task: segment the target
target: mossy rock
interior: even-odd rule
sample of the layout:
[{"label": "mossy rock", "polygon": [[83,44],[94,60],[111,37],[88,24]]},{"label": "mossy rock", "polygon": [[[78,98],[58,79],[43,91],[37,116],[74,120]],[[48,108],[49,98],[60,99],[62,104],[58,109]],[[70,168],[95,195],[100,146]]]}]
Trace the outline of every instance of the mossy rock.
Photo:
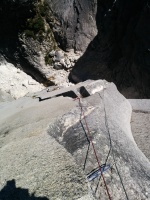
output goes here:
[{"label": "mossy rock", "polygon": [[[48,5],[45,1],[39,0],[38,3],[35,4],[34,13],[35,13],[32,17],[32,18],[27,19],[26,24],[24,28],[25,29],[24,32],[26,37],[30,37],[37,41],[41,43],[45,41],[47,41],[51,47],[49,48],[52,49],[57,49],[57,44],[55,38],[53,34],[53,32],[48,22],[47,22],[49,14],[50,14],[50,10]],[[51,64],[52,62],[48,56],[46,54],[45,59],[46,64]]]}]

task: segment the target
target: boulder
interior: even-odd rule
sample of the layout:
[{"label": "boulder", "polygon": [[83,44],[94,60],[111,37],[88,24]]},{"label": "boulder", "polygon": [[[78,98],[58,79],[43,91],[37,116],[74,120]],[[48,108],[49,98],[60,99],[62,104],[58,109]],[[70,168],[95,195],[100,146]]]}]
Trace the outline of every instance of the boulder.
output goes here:
[{"label": "boulder", "polygon": [[54,64],[54,69],[59,70],[63,68],[63,65],[57,62]]},{"label": "boulder", "polygon": [[56,56],[55,55],[55,51],[53,50],[48,54],[52,57]]},{"label": "boulder", "polygon": [[33,80],[28,80],[28,85],[37,85],[37,82]]},{"label": "boulder", "polygon": [[60,60],[60,64],[64,65],[62,66],[66,66],[66,65],[64,58]]},{"label": "boulder", "polygon": [[3,102],[10,101],[14,100],[10,94],[10,91],[9,90],[5,91],[5,92],[0,90],[0,102]]},{"label": "boulder", "polygon": [[61,62],[59,61],[64,58],[64,53],[63,52],[59,50],[60,51],[56,51],[55,55],[55,59],[57,62]]},{"label": "boulder", "polygon": [[29,83],[29,81],[28,80],[24,80],[22,83],[22,87],[23,86],[27,88]]}]

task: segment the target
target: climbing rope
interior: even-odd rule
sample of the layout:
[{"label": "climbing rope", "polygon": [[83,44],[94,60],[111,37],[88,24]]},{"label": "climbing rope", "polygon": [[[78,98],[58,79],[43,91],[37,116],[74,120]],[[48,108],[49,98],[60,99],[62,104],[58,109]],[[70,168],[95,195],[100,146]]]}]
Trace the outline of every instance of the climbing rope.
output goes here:
[{"label": "climbing rope", "polygon": [[79,97],[75,98],[79,100],[79,105],[81,109],[81,113],[83,117],[86,127],[88,135],[88,137],[90,141],[90,142],[92,145],[92,146],[95,156],[96,159],[98,164],[99,170],[103,179],[104,184],[106,189],[107,194],[109,198],[109,200],[111,200],[111,195],[110,195],[108,187],[104,176],[102,168],[100,164],[99,158],[98,158],[94,144],[91,136],[90,129],[89,129],[87,121],[85,115],[81,102],[81,100]]},{"label": "climbing rope", "polygon": [[105,124],[109,138],[110,146],[110,147],[105,163],[106,164],[108,159],[110,155],[111,150],[112,151],[112,155],[114,162],[115,167],[121,183],[123,189],[127,200],[129,200],[129,198],[126,191],[125,186],[124,186],[122,178],[117,165],[116,162],[116,161],[113,148],[112,143],[111,134],[110,134],[108,122],[107,117],[106,108],[104,98],[104,89],[103,92],[103,99],[100,94],[101,93],[98,93],[103,102],[104,106],[105,121]]}]

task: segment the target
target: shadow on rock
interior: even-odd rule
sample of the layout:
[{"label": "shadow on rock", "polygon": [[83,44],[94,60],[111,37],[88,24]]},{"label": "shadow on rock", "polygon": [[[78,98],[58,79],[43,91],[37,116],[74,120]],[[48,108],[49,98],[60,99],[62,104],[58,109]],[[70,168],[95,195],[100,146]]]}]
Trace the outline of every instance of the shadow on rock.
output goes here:
[{"label": "shadow on rock", "polygon": [[96,21],[98,32],[97,36],[91,42],[83,55],[77,62],[70,74],[69,79],[75,83],[89,79],[97,80],[98,79],[105,79],[110,82],[114,82],[117,86],[119,90],[125,97],[130,98],[150,98],[150,48],[149,50],[150,42],[150,27],[148,22],[150,19],[149,5],[146,1],[138,0],[133,0],[132,2],[128,0],[115,1],[109,0],[103,0],[97,2],[97,10]]},{"label": "shadow on rock", "polygon": [[20,188],[21,187],[17,188],[16,185],[14,178],[13,180],[7,181],[6,185],[4,187],[0,192],[0,200],[49,200],[48,198],[44,197],[36,197],[35,198],[34,193],[30,195],[28,189]]}]

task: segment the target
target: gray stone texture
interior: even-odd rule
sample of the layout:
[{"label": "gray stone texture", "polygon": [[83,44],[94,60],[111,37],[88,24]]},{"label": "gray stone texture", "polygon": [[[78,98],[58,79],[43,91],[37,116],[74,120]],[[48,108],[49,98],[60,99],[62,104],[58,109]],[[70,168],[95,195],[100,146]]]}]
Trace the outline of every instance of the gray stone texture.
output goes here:
[{"label": "gray stone texture", "polygon": [[[77,199],[83,196],[83,199],[90,198],[90,192],[84,175],[82,170],[75,162],[69,153],[52,138],[47,133],[48,125],[54,121],[59,116],[67,112],[74,107],[75,103],[72,99],[60,97],[56,99],[48,100],[44,102],[39,102],[34,95],[30,97],[25,97],[12,102],[13,103],[7,102],[0,104],[0,145],[0,198],[9,200],[16,199],[20,195],[19,188],[21,193],[21,198],[27,199],[23,191],[27,190],[31,199],[32,195],[38,198],[43,197],[54,200],[59,199],[63,200],[68,199],[68,200]],[[12,196],[11,194],[12,188],[6,192],[2,192],[4,187],[7,187],[14,179],[16,187]]]},{"label": "gray stone texture", "polygon": [[96,0],[66,0],[62,2],[63,1],[57,0],[47,0],[48,3],[52,10],[53,14],[61,24],[57,25],[53,24],[54,28],[56,25],[56,28],[54,29],[54,33],[58,39],[58,42],[60,42],[62,48],[67,50],[68,49],[72,48],[76,50],[80,50],[84,51],[90,42],[93,40],[97,33],[96,20],[95,22],[96,12],[96,7],[97,3]]},{"label": "gray stone texture", "polygon": [[[104,174],[110,193],[114,200],[126,199],[116,168],[116,164],[119,171],[129,199],[133,200],[150,199],[150,165],[148,160],[138,147],[133,138],[130,125],[132,109],[130,104],[117,90],[115,85],[102,80],[98,81],[87,81],[70,88],[64,88],[60,89],[53,87],[53,91],[44,90],[27,96],[11,102],[4,102],[0,103],[0,175],[0,194],[4,196],[4,199],[10,200],[17,198],[15,195],[19,195],[18,191],[26,191],[29,197],[40,198],[68,200],[78,199],[83,200],[98,198],[104,199],[108,199],[106,194],[105,187],[101,179],[96,192],[95,192],[98,181],[98,179],[92,182],[88,182],[87,175],[90,171],[97,167],[97,164],[91,144],[89,148],[88,156],[87,151],[89,145],[86,134],[87,130],[78,99],[73,99],[71,91],[81,97],[81,102],[100,163],[105,164],[109,149],[110,153],[106,164],[110,164],[111,168],[107,170]],[[12,197],[9,189],[6,196],[6,191],[11,184],[17,193],[14,192]],[[110,141],[112,145],[110,149]]]},{"label": "gray stone texture", "polygon": [[[95,90],[95,86],[99,86],[99,93],[96,93],[91,96],[81,100],[86,117],[87,122],[100,160],[101,164],[105,163],[105,160],[108,154],[110,147],[109,133],[110,133],[112,146],[111,152],[107,162],[112,165],[112,171],[105,174],[107,183],[113,198],[118,199],[126,199],[125,194],[122,187],[116,170],[114,165],[114,161],[117,165],[127,192],[129,199],[150,199],[149,193],[150,175],[149,161],[139,149],[133,138],[131,131],[130,122],[132,109],[130,104],[123,96],[118,93],[114,84],[109,84],[101,82],[96,83],[89,84],[85,87],[90,93]],[[87,129],[82,115],[80,105],[54,123],[49,129],[49,133],[72,154],[78,164],[83,168],[85,167],[85,173],[87,174],[98,166],[93,152],[92,145],[91,144],[87,157],[88,143],[85,133],[87,133]],[[106,199],[108,198],[101,187],[97,190],[96,197],[99,198]],[[92,190],[95,191],[98,181],[96,180],[91,183]],[[103,185],[102,179],[99,185]],[[141,192],[141,187],[143,188]]]},{"label": "gray stone texture", "polygon": [[150,146],[149,148],[150,140],[150,100],[148,99],[129,99],[129,101],[131,104],[133,112],[132,113],[131,125],[133,136],[138,146],[150,161]]},{"label": "gray stone texture", "polygon": [[150,18],[149,6],[150,2],[146,0],[132,0],[134,1],[126,0],[116,0],[118,1],[110,0],[102,0],[97,2],[97,10],[96,21],[98,32],[97,36],[93,40],[84,54],[79,60],[72,71],[70,75],[70,80],[75,82],[84,81],[90,79],[105,79],[110,82],[114,82],[121,93],[125,95],[127,98],[131,98],[135,99],[140,98],[150,98],[150,55],[149,51],[150,41],[150,26],[149,22]]}]

